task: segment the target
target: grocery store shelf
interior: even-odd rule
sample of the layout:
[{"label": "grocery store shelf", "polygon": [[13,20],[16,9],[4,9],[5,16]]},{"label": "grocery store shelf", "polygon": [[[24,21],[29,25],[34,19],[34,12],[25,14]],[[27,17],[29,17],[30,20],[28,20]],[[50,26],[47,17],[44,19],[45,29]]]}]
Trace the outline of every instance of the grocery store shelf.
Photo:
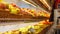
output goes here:
[{"label": "grocery store shelf", "polygon": [[23,22],[25,21],[16,21],[18,22],[14,21],[16,22],[0,22],[0,26],[11,25],[22,24],[31,24],[37,23],[39,22],[34,22],[30,21],[32,22],[28,21]]},{"label": "grocery store shelf", "polygon": [[4,23],[6,22],[1,22],[0,25],[0,32],[5,32],[11,30],[15,30],[22,27],[26,27],[27,26],[36,24],[37,22],[32,23],[31,21],[31,23],[27,23],[19,22],[9,22],[11,23],[8,22]]}]

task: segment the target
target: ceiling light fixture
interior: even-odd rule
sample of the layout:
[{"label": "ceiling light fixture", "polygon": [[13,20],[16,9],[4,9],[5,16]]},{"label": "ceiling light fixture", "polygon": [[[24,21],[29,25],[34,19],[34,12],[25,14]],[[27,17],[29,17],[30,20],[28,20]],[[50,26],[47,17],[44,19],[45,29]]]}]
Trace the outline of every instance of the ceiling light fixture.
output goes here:
[{"label": "ceiling light fixture", "polygon": [[[52,9],[46,1],[47,0],[40,0],[45,6],[47,6],[50,11]],[[46,4],[47,5],[45,5],[45,4]]]},{"label": "ceiling light fixture", "polygon": [[48,7],[50,11],[51,9],[51,8],[46,1],[47,0],[43,0],[44,2],[44,4],[45,2]]},{"label": "ceiling light fixture", "polygon": [[36,7],[36,6],[32,4],[25,0],[21,0],[23,1],[35,7]]},{"label": "ceiling light fixture", "polygon": [[[47,12],[45,13],[50,13],[48,12],[42,8],[38,6],[38,8],[42,11]],[[21,0],[23,1],[35,7],[36,7],[36,6],[32,4],[25,0]]]}]

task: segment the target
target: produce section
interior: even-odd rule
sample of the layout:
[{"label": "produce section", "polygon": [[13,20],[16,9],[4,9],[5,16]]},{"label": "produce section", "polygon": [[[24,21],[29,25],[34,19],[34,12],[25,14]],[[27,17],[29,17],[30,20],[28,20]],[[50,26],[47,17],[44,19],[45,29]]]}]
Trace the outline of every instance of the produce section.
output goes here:
[{"label": "produce section", "polygon": [[[0,20],[1,22],[0,22],[0,34],[46,34],[46,32],[48,32],[49,29],[49,30],[52,24],[54,24],[52,22],[49,22],[50,15],[51,13],[50,12],[51,10],[49,11],[49,7],[50,7],[50,9],[53,9],[49,6],[49,3],[48,4],[46,4],[48,2],[43,0],[44,2],[46,2],[46,3],[42,3],[42,0],[41,1],[37,1],[36,3],[35,2],[36,0],[33,1],[31,0],[28,1],[27,0],[17,0],[17,1],[20,1],[15,3],[14,2],[11,2],[11,3],[5,2],[5,0],[0,0]],[[21,4],[23,5],[26,1],[27,5],[29,5],[30,8],[22,8],[22,7],[20,7],[21,5],[18,6],[19,3],[21,2]],[[31,5],[33,5],[34,9],[31,8]],[[46,8],[47,7],[48,9],[47,10],[44,10],[44,8]],[[41,8],[39,7],[40,5],[39,3],[41,3]],[[35,8],[33,4],[37,5]],[[10,0],[10,1],[16,1],[16,0]],[[39,4],[39,6],[37,4]],[[28,6],[25,6],[28,7]],[[33,2],[31,3],[31,2]],[[30,5],[30,4],[32,4]],[[30,2],[30,3],[29,2]],[[32,3],[33,3],[33,4]],[[43,4],[43,5],[42,4]],[[45,5],[46,4],[46,5]],[[45,5],[45,6],[44,5]],[[47,5],[47,6],[46,6]],[[46,7],[45,7],[46,6]],[[38,7],[39,7],[39,8]],[[44,7],[44,8],[43,8]]]},{"label": "produce section", "polygon": [[45,21],[44,19],[44,21],[40,21],[40,22],[33,25],[31,25],[20,28],[14,30],[10,30],[2,33],[3,34],[33,34],[31,33],[36,34],[37,34],[44,30],[45,28],[50,26],[51,24],[52,26],[52,22],[47,21],[49,20]]},{"label": "produce section", "polygon": [[[33,18],[34,17],[37,18],[41,16],[49,18],[50,14],[43,11],[36,11],[33,9],[32,10],[27,8],[21,8],[17,6],[16,4],[13,3],[9,4],[7,3],[5,4],[5,3],[0,2],[0,11],[4,12],[4,13],[7,12],[7,14],[13,14],[13,16],[16,15],[19,17],[19,16],[24,18],[23,16],[26,16],[26,18]],[[8,15],[4,17],[8,17],[9,18],[10,16],[8,17]],[[18,16],[18,15],[20,15]],[[3,14],[2,14],[3,15]],[[5,14],[6,15],[6,14]]]}]

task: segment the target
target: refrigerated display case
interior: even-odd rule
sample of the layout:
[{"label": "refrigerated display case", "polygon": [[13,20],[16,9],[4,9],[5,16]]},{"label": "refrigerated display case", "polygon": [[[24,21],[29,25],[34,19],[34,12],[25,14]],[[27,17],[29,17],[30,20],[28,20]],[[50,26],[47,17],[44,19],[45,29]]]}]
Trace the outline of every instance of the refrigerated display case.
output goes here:
[{"label": "refrigerated display case", "polygon": [[[35,2],[31,1],[32,2],[34,3],[27,2],[23,0],[8,0],[10,1],[4,0],[0,0],[0,33],[2,34],[44,34],[48,31],[52,24],[52,22],[49,22],[50,14],[48,11],[44,11],[46,10],[42,8],[38,8],[38,6]],[[43,32],[44,32],[45,33],[43,33]]]}]

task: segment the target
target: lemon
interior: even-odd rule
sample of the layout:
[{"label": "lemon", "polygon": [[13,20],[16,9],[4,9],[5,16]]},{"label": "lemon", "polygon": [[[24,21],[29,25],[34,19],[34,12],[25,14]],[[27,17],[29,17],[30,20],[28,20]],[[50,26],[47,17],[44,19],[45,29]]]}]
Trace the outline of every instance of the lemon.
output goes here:
[{"label": "lemon", "polygon": [[9,13],[16,14],[17,14],[19,9],[15,7],[14,7],[11,5],[9,5],[9,8],[11,12]]},{"label": "lemon", "polygon": [[39,29],[41,27],[37,25],[36,26],[32,26],[33,29]]},{"label": "lemon", "polygon": [[0,34],[2,34],[1,31]]},{"label": "lemon", "polygon": [[3,0],[0,0],[0,2],[3,2]]},{"label": "lemon", "polygon": [[8,34],[12,34],[12,31],[8,31]]}]

